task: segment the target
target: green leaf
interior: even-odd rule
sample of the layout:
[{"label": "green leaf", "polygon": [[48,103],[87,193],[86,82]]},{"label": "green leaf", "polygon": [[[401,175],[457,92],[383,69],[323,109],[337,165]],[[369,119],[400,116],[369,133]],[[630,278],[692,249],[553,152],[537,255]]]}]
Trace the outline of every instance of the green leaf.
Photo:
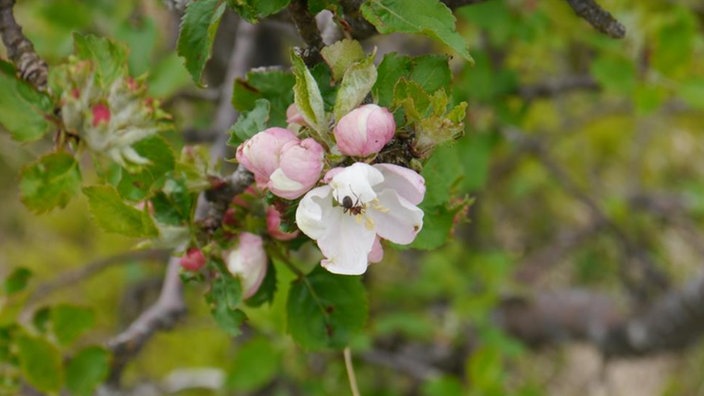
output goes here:
[{"label": "green leaf", "polygon": [[388,107],[392,104],[396,85],[402,78],[408,81],[413,81],[425,91],[431,93],[441,89],[449,89],[452,76],[446,56],[436,55],[427,55],[414,58],[393,53],[385,55],[378,69],[378,78],[372,90],[374,97],[380,105]]},{"label": "green leaf", "polygon": [[465,394],[462,384],[456,377],[448,376],[450,375],[433,378],[423,384],[421,392],[422,396],[461,396]]},{"label": "green leaf", "polygon": [[423,250],[434,250],[444,245],[448,239],[454,223],[454,217],[460,208],[449,209],[444,205],[431,207],[421,204],[420,207],[424,212],[423,227],[411,245],[407,246],[411,248]]},{"label": "green leaf", "polygon": [[114,188],[110,186],[93,186],[83,188],[83,193],[87,196],[91,213],[95,218],[99,226],[108,232],[112,232],[133,237],[153,237],[158,235],[158,231],[150,217],[144,212],[124,203],[122,199]]},{"label": "green leaf", "polygon": [[72,395],[92,395],[96,387],[106,379],[109,372],[110,355],[105,349],[95,346],[91,346],[83,349],[70,359],[66,368],[66,385]]},{"label": "green leaf", "polygon": [[375,53],[368,57],[349,66],[344,74],[337,96],[334,109],[334,116],[337,121],[343,116],[358,106],[365,98],[370,91],[376,80],[377,76],[377,71],[374,62]]},{"label": "green leaf", "polygon": [[125,48],[108,39],[88,34],[84,35],[79,33],[73,33],[75,52],[78,57],[82,59],[90,60],[94,63],[96,76],[99,86],[106,88],[110,86],[117,78],[127,74],[127,52]]},{"label": "green leaf", "polygon": [[226,381],[226,388],[246,392],[254,391],[271,381],[277,373],[280,365],[281,355],[274,347],[274,343],[263,337],[256,337],[241,345],[236,354],[228,370]]},{"label": "green leaf", "polygon": [[173,151],[167,142],[161,136],[155,135],[139,141],[132,146],[139,155],[149,160],[150,163],[139,168],[139,171],[131,173],[127,170],[123,169],[121,179],[117,186],[117,190],[123,198],[136,202],[149,198],[152,193],[160,187],[160,181],[165,174],[173,170],[175,166],[175,156]]},{"label": "green leaf", "polygon": [[35,213],[42,213],[58,207],[64,207],[79,190],[81,182],[81,176],[77,162],[72,156],[66,153],[53,153],[44,156],[35,162],[23,169],[20,182],[20,189],[21,199],[26,206]]},{"label": "green leaf", "polygon": [[266,71],[254,71],[247,73],[246,78],[236,80],[233,92],[232,103],[235,108],[241,112],[250,111],[255,108],[257,100],[261,98],[269,100],[270,105],[270,121],[269,126],[279,126],[283,127],[287,126],[285,113],[288,107],[293,101],[293,89],[295,82],[294,76],[290,73],[277,70],[270,70]]},{"label": "green leaf", "polygon": [[327,347],[340,348],[348,345],[350,340],[363,326],[368,313],[368,306],[365,291],[359,276],[346,276],[329,273],[321,267],[318,267],[306,277],[294,281],[289,291],[287,306],[287,313],[288,331],[297,343],[307,349],[318,349]]},{"label": "green leaf", "polygon": [[274,14],[280,11],[290,3],[290,0],[228,0],[227,2],[229,7],[230,7],[247,21],[251,23],[256,23],[261,19]]},{"label": "green leaf", "polygon": [[82,334],[94,326],[95,316],[93,310],[89,308],[65,304],[61,304],[51,308],[51,321],[53,325],[53,332],[58,342],[63,345],[71,344],[74,341]]},{"label": "green leaf", "polygon": [[242,113],[230,130],[230,137],[228,144],[234,147],[236,147],[246,140],[252,137],[257,133],[265,129],[269,118],[270,110],[270,104],[268,100],[261,98],[255,101],[255,107],[250,111]]},{"label": "green leaf", "polygon": [[438,148],[434,154],[424,166],[421,174],[426,182],[426,193],[422,204],[427,207],[432,207],[440,205],[445,205],[453,194],[454,190],[463,176],[463,170],[459,161],[459,154],[456,147],[451,145],[446,145]]},{"label": "green leaf", "polygon": [[197,85],[202,86],[202,73],[206,63],[210,57],[213,43],[220,21],[226,7],[224,0],[196,0],[189,3],[182,18],[177,46],[177,51],[178,55],[184,58],[186,68],[190,73],[194,81]]},{"label": "green leaf", "polygon": [[324,47],[321,51],[321,55],[330,68],[334,79],[338,81],[342,78],[344,74],[351,65],[361,60],[365,57],[365,54],[360,43],[357,40],[343,39],[329,46]]},{"label": "green leaf", "polygon": [[704,78],[700,77],[690,77],[679,87],[679,94],[683,100],[685,102],[694,109],[700,110],[704,110]]},{"label": "green leaf", "polygon": [[186,181],[182,179],[170,179],[166,181],[162,191],[158,192],[151,200],[154,211],[153,215],[156,220],[162,224],[176,226],[187,224],[190,220],[195,196],[188,189],[186,185]]},{"label": "green leaf", "polygon": [[291,53],[292,68],[296,81],[294,88],[294,100],[301,114],[307,123],[315,130],[321,133],[327,131],[327,123],[324,110],[324,102],[320,90],[316,81],[300,57],[294,52]]},{"label": "green leaf", "polygon": [[63,379],[63,370],[60,352],[52,345],[43,339],[29,336],[21,336],[16,339],[21,370],[27,381],[33,386],[39,390],[48,392],[59,391],[62,385]]},{"label": "green leaf", "polygon": [[397,32],[422,34],[437,40],[450,47],[469,62],[474,62],[467,48],[467,44],[464,39],[455,29],[455,18],[449,8],[438,0],[416,0],[410,7],[408,2],[403,0],[367,0],[360,8],[364,18],[373,24],[381,34],[385,34]]},{"label": "green leaf", "polygon": [[218,324],[222,329],[232,336],[236,336],[240,334],[240,328],[247,316],[238,307],[242,298],[242,287],[240,281],[227,273],[220,276],[213,281],[211,291],[206,295],[206,299],[210,305],[211,309],[211,313]]},{"label": "green leaf", "polygon": [[449,89],[452,75],[448,62],[448,57],[444,55],[426,55],[417,57],[411,59],[411,66],[409,76],[411,80],[416,82],[422,86],[425,91],[432,93],[441,89]]},{"label": "green leaf", "polygon": [[4,280],[3,289],[5,294],[9,295],[20,292],[25,289],[27,285],[32,274],[30,270],[24,267],[18,267],[13,270],[8,277]]},{"label": "green leaf", "polygon": [[37,140],[46,134],[53,127],[47,118],[52,115],[54,106],[48,95],[38,91],[28,83],[17,78],[15,69],[12,65],[0,60],[0,123],[10,134],[13,139],[24,142]]},{"label": "green leaf", "polygon": [[158,34],[156,25],[153,18],[143,15],[127,19],[119,26],[115,34],[117,39],[125,43],[129,49],[128,62],[130,74],[138,76],[150,70],[152,66],[153,54],[157,42]]}]

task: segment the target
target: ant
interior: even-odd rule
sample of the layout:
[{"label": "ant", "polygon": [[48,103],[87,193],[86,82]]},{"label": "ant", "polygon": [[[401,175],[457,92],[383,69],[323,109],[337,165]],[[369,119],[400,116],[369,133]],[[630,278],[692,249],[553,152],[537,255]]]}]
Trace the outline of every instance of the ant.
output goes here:
[{"label": "ant", "polygon": [[343,213],[350,213],[355,216],[361,214],[364,209],[366,209],[366,205],[363,203],[360,204],[360,197],[353,193],[353,194],[356,199],[353,203],[351,196],[346,196],[342,199]]}]

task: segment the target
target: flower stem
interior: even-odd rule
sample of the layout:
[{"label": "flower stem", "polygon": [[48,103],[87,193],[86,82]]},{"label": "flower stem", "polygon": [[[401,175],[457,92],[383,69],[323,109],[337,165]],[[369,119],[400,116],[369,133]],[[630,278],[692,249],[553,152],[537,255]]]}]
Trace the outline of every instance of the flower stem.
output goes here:
[{"label": "flower stem", "polygon": [[343,352],[346,369],[351,390],[353,396],[360,396],[358,387],[351,356],[351,351],[349,347],[345,347]]}]

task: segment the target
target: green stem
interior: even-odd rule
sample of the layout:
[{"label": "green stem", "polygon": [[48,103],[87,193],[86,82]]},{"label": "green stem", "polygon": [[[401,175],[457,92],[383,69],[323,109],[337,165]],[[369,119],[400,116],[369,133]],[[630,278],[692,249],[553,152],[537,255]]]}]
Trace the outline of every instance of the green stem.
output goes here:
[{"label": "green stem", "polygon": [[351,390],[353,396],[360,396],[355,373],[352,361],[351,355],[351,351],[349,347],[345,347],[343,353],[346,369]]}]

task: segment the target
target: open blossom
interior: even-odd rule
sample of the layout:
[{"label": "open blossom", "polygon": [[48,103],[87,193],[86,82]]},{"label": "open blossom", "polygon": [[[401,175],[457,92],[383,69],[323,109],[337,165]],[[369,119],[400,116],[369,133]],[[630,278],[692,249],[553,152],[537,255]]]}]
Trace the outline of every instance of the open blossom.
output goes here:
[{"label": "open blossom", "polygon": [[394,135],[396,127],[393,116],[387,109],[374,104],[368,104],[359,107],[342,117],[337,123],[334,129],[334,133],[339,150],[344,154],[352,156],[358,156],[362,157],[377,153],[390,141]]},{"label": "open blossom", "polygon": [[267,258],[263,246],[263,241],[261,237],[250,233],[245,232],[240,234],[238,247],[227,254],[226,259],[226,264],[230,273],[241,280],[243,289],[243,299],[253,296],[259,288],[267,272]]},{"label": "open blossom", "polygon": [[315,140],[308,138],[301,141],[290,130],[274,127],[260,132],[239,146],[236,155],[237,160],[247,169],[253,173],[257,184],[261,188],[268,188],[277,196],[288,199],[296,199],[312,188],[318,181],[323,165],[324,150]]},{"label": "open blossom", "polygon": [[300,202],[296,214],[297,225],[302,232],[316,241],[325,258],[320,264],[333,273],[353,275],[365,273],[368,263],[380,261],[383,256],[383,251],[378,238],[386,239],[398,244],[410,244],[423,226],[423,211],[416,206],[423,200],[425,192],[424,179],[417,173],[409,169],[390,164],[369,165],[364,163],[356,163],[346,168],[334,168],[324,176],[328,184],[309,191]]}]

